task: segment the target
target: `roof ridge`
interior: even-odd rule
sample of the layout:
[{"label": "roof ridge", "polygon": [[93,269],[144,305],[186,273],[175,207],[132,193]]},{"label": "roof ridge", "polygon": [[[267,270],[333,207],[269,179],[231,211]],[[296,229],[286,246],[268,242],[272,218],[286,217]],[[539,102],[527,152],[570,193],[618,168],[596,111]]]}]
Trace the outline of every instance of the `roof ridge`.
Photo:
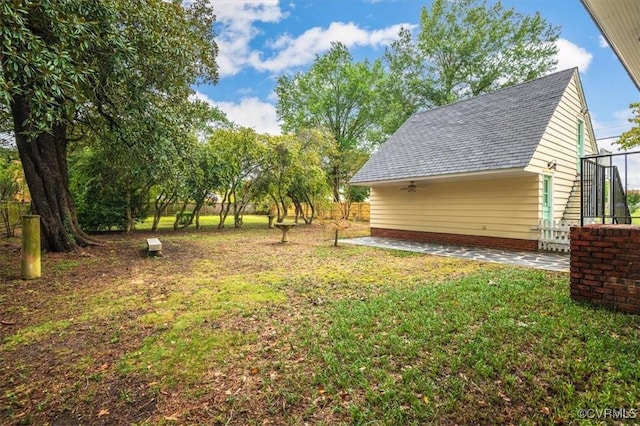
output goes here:
[{"label": "roof ridge", "polygon": [[543,77],[412,115],[378,149],[350,181],[354,183],[395,180],[418,176],[424,177],[492,170],[500,170],[517,168],[522,169],[529,163],[551,119],[574,77],[579,78],[575,67],[549,74]]},{"label": "roof ridge", "polygon": [[467,98],[459,100],[455,102],[430,108],[422,111],[418,111],[411,115],[417,115],[427,113],[436,110],[440,110],[444,108],[455,106],[465,102],[477,100],[491,95],[495,95],[507,90],[511,90],[548,79],[552,77],[556,77],[560,74],[572,72],[572,75],[578,68],[578,66],[573,67],[554,72],[535,79],[530,80],[510,86],[498,88],[496,90]]}]

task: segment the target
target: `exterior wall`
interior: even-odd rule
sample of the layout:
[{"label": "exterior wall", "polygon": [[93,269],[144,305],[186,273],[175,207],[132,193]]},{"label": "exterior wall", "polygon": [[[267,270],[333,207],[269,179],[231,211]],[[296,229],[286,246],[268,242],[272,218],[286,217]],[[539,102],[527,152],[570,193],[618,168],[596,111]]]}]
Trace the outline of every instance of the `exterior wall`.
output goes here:
[{"label": "exterior wall", "polygon": [[[557,107],[531,160],[525,170],[540,174],[540,199],[542,199],[542,175],[547,174],[553,176],[553,217],[555,221],[562,218],[574,183],[578,177],[578,120],[582,120],[584,124],[584,155],[590,155],[598,153],[589,115],[581,111],[586,111],[586,104],[578,76],[574,75]],[[552,170],[546,167],[550,161],[556,161],[556,169]],[[542,207],[540,209],[538,218],[542,219]]]},{"label": "exterior wall", "polygon": [[582,227],[571,227],[570,284],[571,297],[575,300],[583,301],[613,309],[631,313],[640,314],[640,226],[626,225],[589,225]]},{"label": "exterior wall", "polygon": [[[542,200],[543,180],[542,175],[547,174],[553,176],[553,217],[555,221],[562,218],[574,183],[578,177],[578,137],[577,122],[581,119],[584,123],[584,155],[597,154],[597,149],[588,113],[581,112],[587,110],[581,86],[576,75],[570,82],[529,164],[525,170],[540,175],[539,184],[539,196]],[[551,170],[547,166],[550,161],[556,161],[556,170]],[[542,207],[540,207],[538,218],[542,219]]]},{"label": "exterior wall", "polygon": [[515,250],[534,251],[538,250],[538,241],[509,238],[504,238],[484,236],[454,234],[412,231],[389,229],[371,228],[371,236],[376,237],[383,237],[423,242],[428,242],[445,244],[460,245]]},{"label": "exterior wall", "polygon": [[538,208],[538,176],[534,174],[521,174],[516,176],[447,182],[441,181],[416,182],[417,188],[416,192],[401,191],[402,185],[371,187],[371,229],[390,231],[395,230],[410,231],[418,233],[433,233],[526,240],[537,240]]}]

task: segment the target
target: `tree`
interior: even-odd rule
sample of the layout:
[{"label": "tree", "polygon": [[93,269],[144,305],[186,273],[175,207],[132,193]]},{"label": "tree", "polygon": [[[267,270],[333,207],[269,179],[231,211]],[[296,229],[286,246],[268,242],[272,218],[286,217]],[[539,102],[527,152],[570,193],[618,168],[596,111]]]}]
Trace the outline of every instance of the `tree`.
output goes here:
[{"label": "tree", "polygon": [[[305,131],[295,135],[299,143],[299,151],[298,160],[292,167],[293,178],[287,192],[296,209],[296,222],[298,217],[302,217],[306,224],[311,224],[315,215],[317,204],[325,200],[331,191],[323,165],[323,161],[332,150],[331,140],[321,133],[316,131]],[[303,207],[303,202],[308,208],[308,215]]]},{"label": "tree", "polygon": [[443,105],[539,77],[555,69],[557,48],[555,42],[559,35],[559,28],[548,24],[538,13],[532,16],[526,16],[512,9],[505,9],[500,1],[488,6],[486,0],[434,0],[430,9],[422,8],[418,34],[414,37],[407,28],[400,31],[399,38],[386,50],[385,59],[391,77],[386,80],[385,97],[389,112],[383,124],[385,131],[392,132],[416,111]]},{"label": "tree", "polygon": [[634,117],[630,118],[629,122],[634,124],[633,128],[623,133],[620,137],[615,143],[625,150],[640,146],[640,102],[629,104],[632,109]]},{"label": "tree", "polygon": [[216,203],[217,197],[213,192],[221,186],[220,165],[214,151],[210,145],[198,145],[192,167],[193,170],[188,174],[187,186],[188,184],[190,198],[194,201],[194,207],[190,215],[191,221],[195,220],[195,225],[196,229],[200,229],[200,213],[202,208],[207,202],[212,203]]},{"label": "tree", "polygon": [[162,209],[169,203],[179,199],[188,199],[188,175],[196,170],[192,167],[195,153],[199,145],[195,135],[199,129],[218,115],[218,111],[199,101],[164,103],[158,102],[149,106],[146,112],[146,126],[135,125],[135,129],[130,129],[130,123],[125,123],[119,128],[123,132],[135,131],[138,136],[138,142],[130,146],[122,143],[120,136],[110,131],[106,123],[97,116],[83,117],[80,123],[93,129],[75,148],[70,157],[72,193],[77,203],[79,222],[84,229],[97,230],[115,227],[129,232],[133,230],[138,222],[146,217],[147,204],[153,191],[155,211],[152,229],[156,231]]},{"label": "tree", "polygon": [[296,178],[294,171],[299,162],[300,148],[299,143],[293,135],[283,135],[281,136],[270,136],[266,138],[267,145],[265,153],[269,167],[260,174],[260,178],[257,183],[260,188],[260,192],[266,193],[276,207],[276,222],[282,222],[286,217],[288,208],[290,204],[290,200],[289,191]]},{"label": "tree", "polygon": [[42,216],[43,247],[55,251],[66,251],[92,241],[80,228],[69,186],[67,158],[68,143],[78,120],[96,114],[100,116],[118,143],[131,147],[154,132],[156,115],[147,116],[150,106],[159,103],[174,103],[187,98],[192,91],[191,84],[217,81],[216,46],[213,37],[213,11],[206,0],[196,0],[183,6],[180,2],[121,0],[43,0],[37,1],[17,0],[0,4],[0,36],[2,47],[0,58],[0,104],[10,107],[17,145],[32,199],[33,212]]},{"label": "tree", "polygon": [[218,176],[220,184],[217,189],[222,193],[219,228],[224,228],[226,219],[231,210],[234,216],[234,227],[241,227],[243,214],[249,202],[257,200],[263,187],[260,183],[262,174],[269,168],[266,152],[267,148],[266,143],[267,136],[257,134],[253,129],[246,128],[220,129],[214,132],[209,141],[213,154],[219,163]]},{"label": "tree", "polygon": [[346,164],[343,157],[353,150],[361,148],[370,149],[372,141],[381,139],[371,137],[372,133],[379,131],[381,118],[386,108],[378,94],[384,84],[385,76],[381,61],[367,62],[355,62],[344,44],[334,43],[328,52],[317,58],[306,73],[298,73],[292,77],[283,76],[278,79],[275,91],[278,96],[277,107],[278,117],[283,120],[283,131],[290,133],[294,133],[310,129],[319,129],[331,135],[335,141],[336,147],[335,155],[331,157],[328,165],[328,173],[335,201],[340,201],[345,195],[342,191],[345,184],[343,165]]},{"label": "tree", "polygon": [[87,231],[99,231],[115,229],[126,230],[130,223],[144,218],[144,204],[140,202],[143,190],[139,186],[126,188],[128,179],[126,169],[120,168],[118,163],[113,161],[114,158],[110,150],[87,146],[76,150],[70,155],[69,163],[70,173],[70,190],[73,195],[76,206],[79,224]]},{"label": "tree", "polygon": [[369,152],[363,149],[354,148],[342,153],[340,157],[335,159],[335,163],[339,165],[340,175],[339,177],[341,182],[343,182],[343,191],[345,195],[342,200],[338,204],[343,219],[348,219],[350,216],[351,203],[355,200],[351,197],[355,196],[360,200],[360,193],[352,187],[349,182],[350,180],[365,163],[369,157]]}]

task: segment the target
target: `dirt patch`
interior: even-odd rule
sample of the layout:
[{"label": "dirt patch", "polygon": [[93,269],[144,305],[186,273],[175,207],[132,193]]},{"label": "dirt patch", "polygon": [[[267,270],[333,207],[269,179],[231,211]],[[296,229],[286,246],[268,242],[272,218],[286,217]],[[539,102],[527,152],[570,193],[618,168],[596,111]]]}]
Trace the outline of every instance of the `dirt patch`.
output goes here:
[{"label": "dirt patch", "polygon": [[[308,297],[291,288],[282,287],[283,278],[300,274],[312,276],[314,268],[324,261],[315,259],[316,249],[330,249],[332,234],[320,225],[298,226],[289,234],[290,244],[280,244],[281,231],[258,228],[222,230],[209,229],[153,233],[163,241],[162,257],[147,257],[143,247],[149,232],[103,234],[99,236],[102,245],[67,253],[50,253],[43,256],[43,279],[31,281],[20,281],[20,239],[0,239],[0,352],[0,416],[2,425],[20,424],[86,425],[148,423],[268,424],[289,423],[305,418],[308,404],[314,404],[313,389],[308,389],[307,396],[290,400],[280,392],[275,394],[276,386],[290,370],[310,372],[311,366],[304,366],[304,354],[287,342],[299,319],[318,308]],[[150,362],[149,371],[127,370],[123,360],[136,355],[152,337],[165,332],[168,340],[160,343],[171,345],[171,333],[187,320],[185,327],[195,339],[202,335],[211,338],[210,328],[231,341],[229,351],[219,359],[206,361],[206,367],[194,378],[186,374],[153,374],[157,365]],[[190,318],[191,303],[217,296],[220,302],[206,318]],[[241,300],[257,274],[272,287],[250,296],[256,300]],[[367,224],[356,225],[346,235],[367,234]],[[331,412],[323,413],[321,407],[312,412],[326,421],[336,417]],[[275,299],[271,292],[282,293],[287,300],[287,310]]]}]

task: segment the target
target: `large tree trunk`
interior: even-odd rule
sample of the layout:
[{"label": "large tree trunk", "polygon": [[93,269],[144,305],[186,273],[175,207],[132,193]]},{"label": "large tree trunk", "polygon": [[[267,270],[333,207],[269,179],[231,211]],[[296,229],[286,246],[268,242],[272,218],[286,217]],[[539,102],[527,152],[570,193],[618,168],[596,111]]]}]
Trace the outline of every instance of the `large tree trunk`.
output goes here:
[{"label": "large tree trunk", "polygon": [[69,188],[67,160],[67,141],[66,128],[64,124],[55,124],[52,133],[39,133],[37,137],[29,139],[25,133],[24,123],[29,117],[30,112],[24,98],[20,96],[13,96],[11,108],[14,124],[16,142],[32,202],[32,213],[41,216],[42,248],[51,251],[60,252],[73,250],[79,246],[83,246],[93,243],[87,235],[81,230],[77,221],[76,209]]}]

